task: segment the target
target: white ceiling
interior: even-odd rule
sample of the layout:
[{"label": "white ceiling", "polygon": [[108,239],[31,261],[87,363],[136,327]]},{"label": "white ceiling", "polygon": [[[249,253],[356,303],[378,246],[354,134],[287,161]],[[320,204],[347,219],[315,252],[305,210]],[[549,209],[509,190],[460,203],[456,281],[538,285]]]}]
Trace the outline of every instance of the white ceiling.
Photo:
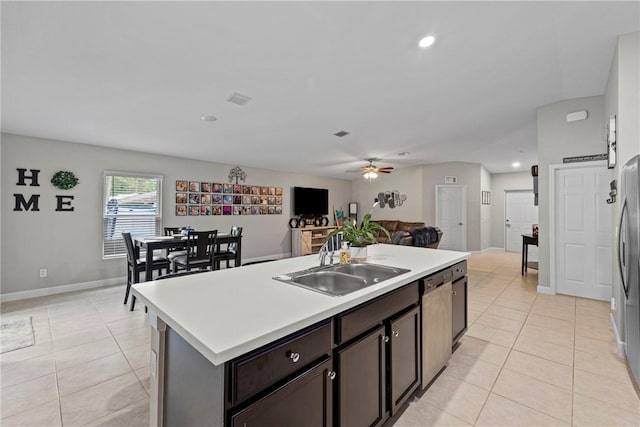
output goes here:
[{"label": "white ceiling", "polygon": [[[12,133],[277,170],[346,178],[359,177],[344,171],[366,165],[362,158],[382,157],[377,166],[402,166],[450,161],[481,162],[492,173],[513,171],[511,162],[521,161],[523,171],[536,162],[536,107],[564,99],[604,94],[617,35],[640,30],[640,2],[191,2],[2,2],[2,131]],[[235,91],[254,98],[244,108],[225,101]],[[427,34],[437,35],[436,45],[426,51],[417,48],[418,39]],[[216,115],[216,122],[201,122],[201,115]],[[342,129],[351,133],[342,139],[331,135]],[[412,153],[404,158],[396,155],[405,151]]]}]

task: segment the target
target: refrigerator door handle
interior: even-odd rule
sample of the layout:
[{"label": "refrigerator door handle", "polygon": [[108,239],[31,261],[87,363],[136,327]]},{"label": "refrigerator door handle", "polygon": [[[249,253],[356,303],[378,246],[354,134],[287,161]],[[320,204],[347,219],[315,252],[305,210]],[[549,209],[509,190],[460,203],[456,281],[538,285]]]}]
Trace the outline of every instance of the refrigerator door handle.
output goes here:
[{"label": "refrigerator door handle", "polygon": [[624,249],[621,255],[621,247],[621,243],[622,233],[622,228],[625,211],[627,207],[627,202],[626,197],[622,206],[619,223],[618,232],[617,251],[618,265],[622,284],[626,299],[629,295],[629,291],[625,282],[622,256],[624,256]]}]

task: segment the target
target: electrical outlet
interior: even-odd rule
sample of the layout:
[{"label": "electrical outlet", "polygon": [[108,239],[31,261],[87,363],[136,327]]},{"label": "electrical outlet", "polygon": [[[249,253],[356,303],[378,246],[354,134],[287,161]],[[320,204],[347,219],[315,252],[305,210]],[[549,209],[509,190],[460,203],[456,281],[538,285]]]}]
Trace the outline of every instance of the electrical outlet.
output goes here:
[{"label": "electrical outlet", "polygon": [[47,276],[47,269],[40,269],[39,272],[40,278],[48,277]]},{"label": "electrical outlet", "polygon": [[616,309],[616,302],[615,298],[612,297],[611,300],[611,310],[615,311]]}]

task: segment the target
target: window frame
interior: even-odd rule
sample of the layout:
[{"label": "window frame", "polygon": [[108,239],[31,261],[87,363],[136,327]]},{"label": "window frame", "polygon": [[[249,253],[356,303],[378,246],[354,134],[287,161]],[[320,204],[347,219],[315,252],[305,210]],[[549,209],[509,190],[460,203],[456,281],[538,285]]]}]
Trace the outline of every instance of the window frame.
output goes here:
[{"label": "window frame", "polygon": [[[122,252],[110,251],[114,253],[107,253],[106,249],[107,243],[106,222],[109,218],[107,212],[107,203],[111,197],[107,193],[107,177],[127,177],[151,179],[157,180],[158,184],[156,192],[157,196],[157,214],[153,215],[156,218],[155,223],[155,230],[154,235],[160,235],[162,228],[162,206],[163,182],[164,176],[160,174],[137,172],[110,170],[104,170],[102,182],[103,189],[102,207],[102,260],[127,258],[126,247]],[[133,215],[121,214],[117,214],[124,217]]]}]

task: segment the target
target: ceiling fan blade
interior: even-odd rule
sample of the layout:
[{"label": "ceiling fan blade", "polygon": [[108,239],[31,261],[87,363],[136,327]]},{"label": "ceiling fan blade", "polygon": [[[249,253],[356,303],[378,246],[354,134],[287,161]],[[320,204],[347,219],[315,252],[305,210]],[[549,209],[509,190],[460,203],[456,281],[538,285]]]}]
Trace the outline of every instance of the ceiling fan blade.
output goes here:
[{"label": "ceiling fan blade", "polygon": [[383,173],[388,174],[392,172],[389,170],[378,170],[378,173]]},{"label": "ceiling fan blade", "polygon": [[393,167],[380,167],[376,169],[380,170],[392,170],[395,168]]},{"label": "ceiling fan blade", "polygon": [[359,170],[349,170],[345,172],[347,173],[352,173],[359,172],[363,172],[362,169],[357,169]]}]

